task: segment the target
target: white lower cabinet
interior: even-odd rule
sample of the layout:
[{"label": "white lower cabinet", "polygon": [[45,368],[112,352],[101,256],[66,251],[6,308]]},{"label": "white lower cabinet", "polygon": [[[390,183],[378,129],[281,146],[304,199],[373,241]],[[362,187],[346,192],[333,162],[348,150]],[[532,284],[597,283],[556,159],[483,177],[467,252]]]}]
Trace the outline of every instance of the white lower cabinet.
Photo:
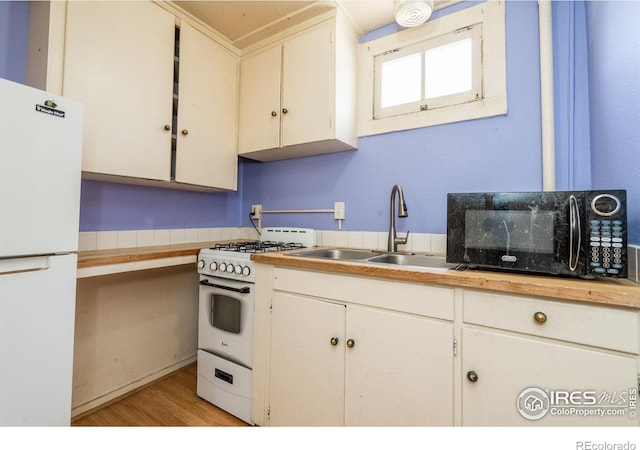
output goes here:
[{"label": "white lower cabinet", "polygon": [[638,369],[640,350],[640,312],[635,309],[473,290],[288,269],[259,264],[256,273],[256,320],[254,350],[253,420],[258,425],[378,426],[637,426]]},{"label": "white lower cabinet", "polygon": [[452,337],[452,325],[419,317],[364,307],[340,304],[277,292],[273,297],[271,354],[270,425],[374,426],[451,425],[453,416],[453,371],[451,347]]},{"label": "white lower cabinet", "polygon": [[271,363],[270,392],[270,424],[278,426],[304,425],[335,426],[342,425],[344,420],[344,387],[345,347],[340,341],[338,345],[332,345],[330,341],[333,337],[343,342],[345,330],[345,306],[331,303],[313,300],[282,293],[274,293],[272,309]]},{"label": "white lower cabinet", "polygon": [[[449,426],[453,424],[453,375],[452,340],[453,327],[451,323],[407,314],[349,305],[347,309],[347,349],[345,373],[345,426]],[[354,346],[349,349],[349,339],[353,340]]]},{"label": "white lower cabinet", "polygon": [[469,291],[465,291],[464,297],[461,351],[462,355],[462,426],[627,426],[638,425],[635,402],[638,388],[638,313],[634,310],[551,301],[534,298]]},{"label": "white lower cabinet", "polygon": [[[299,271],[276,271],[276,281],[300,278],[293,284],[285,283],[281,288],[271,291],[269,317],[271,332],[266,345],[259,346],[260,332],[256,336],[256,346],[268,349],[268,380],[264,407],[267,411],[264,423],[254,416],[257,424],[279,426],[401,426],[453,425],[453,323],[446,318],[453,312],[453,290],[416,285],[354,278]],[[323,286],[332,286],[343,292],[329,298],[313,296]],[[254,369],[254,382],[261,383],[267,373],[261,372],[259,363]],[[414,309],[428,308],[431,300],[434,315],[443,317],[429,317]],[[263,352],[257,348],[255,354],[259,357]],[[399,310],[392,310],[394,302]]]}]

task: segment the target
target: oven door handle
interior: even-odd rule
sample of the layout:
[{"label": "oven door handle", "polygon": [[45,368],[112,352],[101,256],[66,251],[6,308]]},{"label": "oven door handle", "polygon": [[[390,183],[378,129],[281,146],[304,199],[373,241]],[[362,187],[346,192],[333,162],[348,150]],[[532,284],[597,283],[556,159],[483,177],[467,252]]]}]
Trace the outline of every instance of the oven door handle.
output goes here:
[{"label": "oven door handle", "polygon": [[211,283],[207,280],[201,280],[199,285],[227,290],[239,293],[247,294],[250,293],[250,288],[246,286],[244,287],[238,288],[227,286]]}]

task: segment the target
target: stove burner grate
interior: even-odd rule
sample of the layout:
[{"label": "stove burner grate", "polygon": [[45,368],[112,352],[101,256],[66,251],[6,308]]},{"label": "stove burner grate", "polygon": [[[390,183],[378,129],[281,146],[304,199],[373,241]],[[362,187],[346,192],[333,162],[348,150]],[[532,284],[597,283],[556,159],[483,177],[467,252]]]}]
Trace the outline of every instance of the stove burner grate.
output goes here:
[{"label": "stove burner grate", "polygon": [[239,242],[234,242],[222,244],[217,244],[210,249],[217,250],[241,253],[260,253],[299,249],[305,248],[302,244],[293,242],[260,241],[241,241]]}]

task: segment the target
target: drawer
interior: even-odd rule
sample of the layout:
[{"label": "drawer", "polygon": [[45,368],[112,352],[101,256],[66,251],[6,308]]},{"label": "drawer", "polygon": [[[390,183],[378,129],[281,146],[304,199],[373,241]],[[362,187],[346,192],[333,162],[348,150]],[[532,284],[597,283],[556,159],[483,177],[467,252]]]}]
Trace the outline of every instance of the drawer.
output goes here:
[{"label": "drawer", "polygon": [[591,305],[541,299],[532,297],[517,296],[465,290],[463,300],[463,323],[483,326],[593,346],[636,354],[640,353],[639,345],[639,320],[638,311],[609,306]]}]

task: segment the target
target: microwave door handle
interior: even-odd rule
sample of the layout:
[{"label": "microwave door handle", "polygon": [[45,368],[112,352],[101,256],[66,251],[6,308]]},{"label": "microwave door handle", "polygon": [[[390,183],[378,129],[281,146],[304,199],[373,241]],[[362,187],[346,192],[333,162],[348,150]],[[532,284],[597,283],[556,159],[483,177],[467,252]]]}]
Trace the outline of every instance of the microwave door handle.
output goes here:
[{"label": "microwave door handle", "polygon": [[569,246],[569,268],[571,271],[575,271],[577,267],[580,255],[581,241],[581,227],[578,202],[575,196],[571,195],[569,199],[570,218],[569,219],[570,223]]},{"label": "microwave door handle", "polygon": [[228,286],[211,283],[207,280],[202,280],[201,282],[200,280],[200,285],[227,290],[239,293],[243,293],[245,294],[250,293],[250,288],[248,287],[236,288]]}]

